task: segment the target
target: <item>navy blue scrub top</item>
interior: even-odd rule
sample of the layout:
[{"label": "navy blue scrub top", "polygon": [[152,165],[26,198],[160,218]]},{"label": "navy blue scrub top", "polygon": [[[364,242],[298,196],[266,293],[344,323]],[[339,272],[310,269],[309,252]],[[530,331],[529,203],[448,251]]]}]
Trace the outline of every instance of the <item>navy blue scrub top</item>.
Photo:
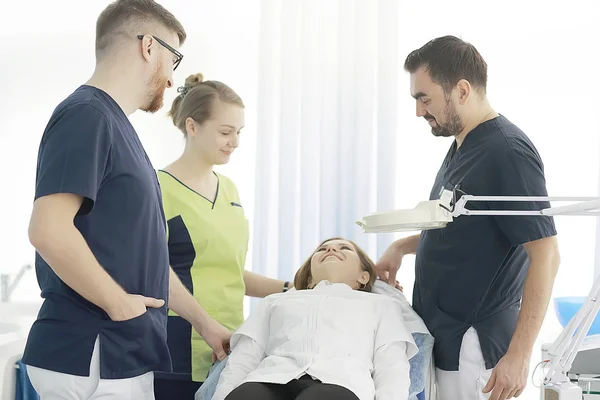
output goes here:
[{"label": "navy blue scrub top", "polygon": [[[169,268],[165,221],[160,189],[156,174],[133,127],[119,105],[106,93],[99,89],[83,85],[60,104],[52,115],[41,140],[38,157],[35,198],[58,193],[74,193],[84,197],[84,201],[74,221],[99,263],[116,282],[128,293],[168,300]],[[129,378],[155,370],[171,370],[171,362],[167,344],[167,304],[159,309],[150,309],[139,317],[123,322],[113,322],[103,310],[82,297],[60,280],[46,262],[36,253],[36,273],[44,302],[30,332],[23,359],[24,364],[72,375],[88,376],[91,358],[96,338],[100,339],[100,377],[107,379]]]},{"label": "navy blue scrub top", "polygon": [[[421,232],[416,255],[416,274],[413,301],[413,306],[423,319],[435,339],[434,354],[436,366],[442,370],[457,371],[463,334],[472,326],[477,330],[486,367],[491,370],[507,351],[519,314],[523,288],[529,265],[528,256],[522,244],[557,234],[552,217],[528,216],[459,216],[442,229]],[[470,195],[493,196],[547,196],[543,164],[539,154],[532,143],[522,131],[502,115],[481,124],[468,134],[458,151],[454,142],[443,162],[431,191],[430,200],[439,199],[444,190],[452,191],[457,188]],[[546,202],[474,202],[466,204],[469,209],[519,210],[539,210],[551,206]]]}]

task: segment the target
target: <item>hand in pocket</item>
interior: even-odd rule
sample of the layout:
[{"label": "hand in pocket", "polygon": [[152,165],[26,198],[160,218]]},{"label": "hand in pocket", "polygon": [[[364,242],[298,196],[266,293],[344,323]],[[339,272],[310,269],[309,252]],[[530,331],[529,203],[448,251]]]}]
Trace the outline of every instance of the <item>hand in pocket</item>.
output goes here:
[{"label": "hand in pocket", "polygon": [[140,316],[146,312],[148,308],[160,308],[166,303],[162,300],[144,296],[127,294],[126,296],[119,301],[109,310],[107,312],[111,320],[116,322],[130,320]]}]

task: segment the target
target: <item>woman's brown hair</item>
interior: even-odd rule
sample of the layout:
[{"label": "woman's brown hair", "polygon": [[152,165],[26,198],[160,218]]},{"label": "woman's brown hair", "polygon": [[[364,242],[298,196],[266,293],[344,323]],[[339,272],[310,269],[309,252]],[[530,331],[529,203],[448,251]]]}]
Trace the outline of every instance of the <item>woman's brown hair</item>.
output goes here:
[{"label": "woman's brown hair", "polygon": [[[361,288],[359,290],[367,292],[371,292],[376,279],[375,264],[365,252],[354,242],[343,238],[335,237],[336,238],[331,238],[324,241],[316,248],[317,250],[326,243],[335,240],[343,240],[349,242],[354,248],[360,260],[361,269],[369,273],[369,281]],[[295,275],[294,282],[294,289],[299,290],[308,289],[312,279],[311,268],[311,260],[316,251],[316,249],[302,265]]]},{"label": "woman's brown hair", "polygon": [[217,81],[203,81],[203,75],[199,73],[187,78],[184,86],[178,88],[179,95],[174,100],[170,111],[168,115],[172,118],[173,124],[179,128],[187,137],[186,122],[187,118],[191,118],[201,125],[213,115],[216,100],[229,104],[233,104],[244,108],[244,104],[236,92],[224,83]]}]

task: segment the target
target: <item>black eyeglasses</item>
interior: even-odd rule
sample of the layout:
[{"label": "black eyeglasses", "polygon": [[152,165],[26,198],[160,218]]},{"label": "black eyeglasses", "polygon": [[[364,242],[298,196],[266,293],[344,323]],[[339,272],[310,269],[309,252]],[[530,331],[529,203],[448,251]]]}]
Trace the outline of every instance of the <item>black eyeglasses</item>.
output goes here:
[{"label": "black eyeglasses", "polygon": [[[157,42],[174,54],[177,58],[174,62],[173,65],[174,65],[173,69],[176,70],[183,58],[183,54],[182,54],[178,51],[161,39],[153,35],[151,35]],[[137,38],[141,40],[142,40],[145,35],[138,35]]]}]

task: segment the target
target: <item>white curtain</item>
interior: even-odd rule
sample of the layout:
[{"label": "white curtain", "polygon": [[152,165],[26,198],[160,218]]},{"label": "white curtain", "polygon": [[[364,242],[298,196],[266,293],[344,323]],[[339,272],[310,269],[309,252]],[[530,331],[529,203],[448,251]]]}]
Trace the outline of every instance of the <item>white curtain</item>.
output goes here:
[{"label": "white curtain", "polygon": [[354,240],[374,257],[389,244],[390,238],[385,235],[365,235],[354,222],[363,216],[376,210],[394,209],[396,170],[395,155],[397,130],[398,78],[401,69],[398,52],[398,2],[394,0],[346,0],[332,1],[310,0],[262,0],[260,36],[256,176],[252,269],[257,272],[290,280],[301,263],[321,241],[335,235]]}]

